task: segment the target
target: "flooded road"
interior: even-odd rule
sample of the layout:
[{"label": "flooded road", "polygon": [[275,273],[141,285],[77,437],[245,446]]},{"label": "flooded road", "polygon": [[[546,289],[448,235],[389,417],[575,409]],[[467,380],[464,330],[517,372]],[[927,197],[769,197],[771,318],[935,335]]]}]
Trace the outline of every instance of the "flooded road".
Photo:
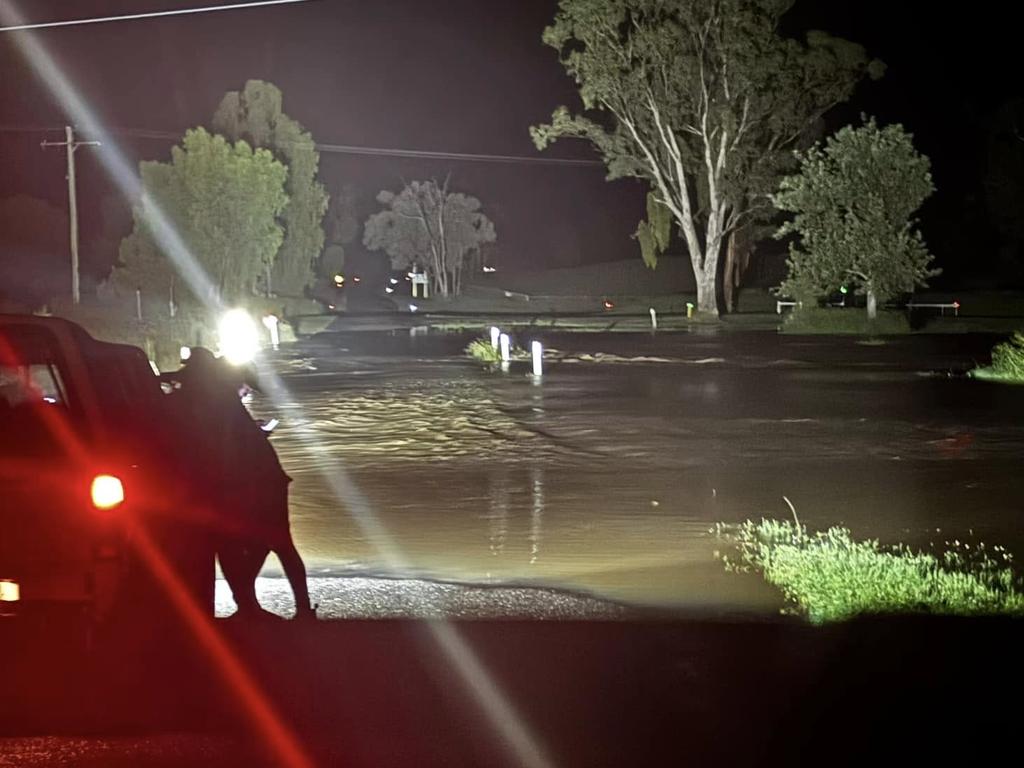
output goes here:
[{"label": "flooded road", "polygon": [[[714,555],[719,544],[709,530],[717,523],[790,515],[782,496],[792,501],[802,521],[813,529],[842,523],[861,536],[922,546],[955,538],[1000,543],[1024,555],[1020,500],[1024,497],[1024,389],[971,381],[958,375],[986,357],[993,340],[977,336],[907,336],[876,346],[849,339],[746,334],[542,334],[546,345],[569,355],[534,381],[525,362],[494,373],[460,355],[469,336],[397,333],[326,334],[292,347],[273,362],[284,387],[275,400],[267,393],[250,404],[254,414],[281,419],[272,440],[292,478],[292,527],[322,602],[336,605],[327,615],[345,615],[346,577],[422,578],[479,585],[540,585],[668,610],[775,612],[779,598],[756,578],[726,574]],[[390,614],[385,599],[377,613]]]}]

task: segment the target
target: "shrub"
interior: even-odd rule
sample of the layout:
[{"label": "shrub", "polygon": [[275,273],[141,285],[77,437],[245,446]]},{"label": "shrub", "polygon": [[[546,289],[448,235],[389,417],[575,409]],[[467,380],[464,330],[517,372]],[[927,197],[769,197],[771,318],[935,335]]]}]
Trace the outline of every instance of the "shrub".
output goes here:
[{"label": "shrub", "polygon": [[1021,583],[1011,567],[1012,558],[1003,548],[954,542],[949,550],[936,554],[911,551],[906,545],[885,546],[875,540],[855,541],[847,528],[835,527],[814,534],[798,523],[766,520],[716,528],[720,538],[734,547],[734,556],[720,555],[727,569],[736,572],[759,571],[767,582],[779,588],[792,607],[788,611],[804,615],[814,623],[842,620],[861,614],[884,613],[918,613],[964,615],[1010,614],[1024,615],[1024,596]]},{"label": "shrub", "polygon": [[492,364],[501,362],[501,354],[500,349],[492,347],[489,339],[480,338],[471,341],[465,349],[465,353],[469,356],[479,361]]},{"label": "shrub", "polygon": [[1007,342],[997,345],[993,350],[991,371],[998,377],[1020,382],[1024,382],[1024,333],[1019,331],[1014,333],[1012,338]]}]

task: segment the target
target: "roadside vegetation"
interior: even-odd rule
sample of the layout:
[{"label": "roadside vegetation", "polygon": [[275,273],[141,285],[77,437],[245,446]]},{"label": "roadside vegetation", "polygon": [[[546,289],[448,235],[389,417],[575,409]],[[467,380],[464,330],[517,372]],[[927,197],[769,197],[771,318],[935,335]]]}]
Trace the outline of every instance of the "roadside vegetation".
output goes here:
[{"label": "roadside vegetation", "polygon": [[[502,360],[500,348],[492,347],[490,339],[484,337],[471,341],[464,350],[469,357],[489,365],[500,364]],[[512,344],[510,348],[510,360],[530,360],[530,352]]]},{"label": "roadside vegetation", "polygon": [[946,543],[947,549],[933,553],[915,551],[902,544],[884,545],[875,540],[856,541],[847,528],[835,527],[813,533],[798,522],[763,519],[759,522],[747,521],[737,526],[719,525],[716,530],[719,539],[731,547],[731,552],[718,554],[728,571],[740,573],[760,573],[766,581],[779,589],[789,604],[787,612],[803,616],[817,624],[849,619],[862,614],[936,614],[970,616],[1009,614],[1024,615],[1024,585],[1013,569],[1011,555],[1002,548],[956,541]]},{"label": "roadside vegetation", "polygon": [[992,351],[992,366],[979,368],[971,372],[972,376],[980,379],[1002,381],[1014,383],[1024,383],[1024,332],[1016,331],[1010,340],[998,345]]},{"label": "roadside vegetation", "polygon": [[489,339],[481,338],[470,342],[465,349],[465,353],[470,357],[481,362],[491,364],[495,364],[501,362],[501,354],[499,349],[492,347]]}]

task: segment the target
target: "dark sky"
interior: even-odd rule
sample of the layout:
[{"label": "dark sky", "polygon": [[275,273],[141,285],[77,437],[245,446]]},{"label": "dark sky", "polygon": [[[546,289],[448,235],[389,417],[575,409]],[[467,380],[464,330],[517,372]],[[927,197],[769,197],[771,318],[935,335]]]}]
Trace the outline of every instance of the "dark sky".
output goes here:
[{"label": "dark sky", "polygon": [[[299,5],[51,30],[38,35],[109,127],[178,131],[208,121],[222,94],[254,78],[274,81],[284,91],[285,111],[305,125],[319,142],[461,152],[535,155],[526,127],[546,118],[556,104],[573,102],[574,91],[551,50],[540,44],[540,33],[553,15],[556,0],[392,0],[378,3],[355,0],[322,0]],[[964,216],[980,184],[979,136],[989,112],[1003,99],[1020,93],[1017,34],[1000,3],[983,1],[966,6],[909,0],[802,0],[788,23],[793,30],[816,27],[860,42],[890,66],[886,79],[863,86],[852,104],[835,116],[836,127],[865,111],[885,122],[900,121],[916,134],[919,148],[932,157],[940,193],[925,211],[925,235],[940,258],[963,264],[971,223]],[[370,198],[382,187],[397,188],[402,180],[451,174],[455,187],[478,195],[497,226],[503,267],[571,264],[629,257],[637,252],[629,236],[642,212],[642,190],[636,182],[605,183],[603,168],[478,164],[323,154],[320,175],[330,191],[352,181]],[[65,205],[64,166],[60,151],[39,149],[40,139],[60,137],[37,129],[60,127],[66,119],[4,34],[0,34],[0,196],[24,192]],[[212,0],[22,0],[17,7],[33,21],[210,4]],[[78,153],[84,239],[98,234],[103,199],[112,189],[89,149]],[[132,159],[165,159],[169,143],[149,140],[125,140]],[[549,154],[588,157],[584,147],[562,143]]]}]

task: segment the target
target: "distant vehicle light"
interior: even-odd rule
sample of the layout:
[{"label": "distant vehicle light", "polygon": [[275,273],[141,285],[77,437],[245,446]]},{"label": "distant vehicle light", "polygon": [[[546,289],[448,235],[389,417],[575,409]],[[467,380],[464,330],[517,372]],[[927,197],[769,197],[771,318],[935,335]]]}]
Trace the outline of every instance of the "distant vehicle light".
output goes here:
[{"label": "distant vehicle light", "polygon": [[608,300],[603,301],[603,305],[606,310],[610,310],[614,308],[614,303]]},{"label": "distant vehicle light", "polygon": [[361,278],[358,276],[353,277],[353,283],[357,283],[361,282]]},{"label": "distant vehicle light", "polygon": [[330,304],[329,303],[328,308],[332,310],[336,309],[336,307],[334,304]]},{"label": "distant vehicle light", "polygon": [[97,509],[108,510],[120,505],[125,499],[124,489],[121,480],[113,475],[102,474],[97,476],[92,480],[91,489],[91,499],[93,504]]},{"label": "distant vehicle light", "polygon": [[958,301],[954,301],[953,303],[953,307],[958,310],[961,306],[960,302]]},{"label": "distant vehicle light", "polygon": [[221,354],[233,365],[242,365],[248,363],[255,357],[260,345],[258,328],[251,316],[245,310],[236,308],[228,311],[222,317],[218,325],[219,342]]},{"label": "distant vehicle light", "polygon": [[20,601],[20,586],[18,582],[7,579],[0,579],[0,602],[16,602]]},{"label": "distant vehicle light", "polygon": [[390,278],[389,280],[389,284],[393,286],[394,285],[395,285],[399,282],[397,278]]},{"label": "distant vehicle light", "polygon": [[190,359],[191,355],[191,348],[187,346],[181,346],[179,353],[180,361],[184,362]]},{"label": "distant vehicle light", "polygon": [[43,401],[50,404],[55,404],[58,402],[56,398],[52,396],[44,396]]},{"label": "distant vehicle light", "polygon": [[407,306],[409,306],[409,311],[414,313],[414,312],[418,311],[418,306],[414,304],[411,303]]},{"label": "distant vehicle light", "polygon": [[388,294],[390,294],[394,292],[394,288],[389,286],[385,288],[385,292]]},{"label": "distant vehicle light", "polygon": [[494,273],[497,271],[495,267],[488,266],[484,266],[483,268],[483,272],[486,273]]},{"label": "distant vehicle light", "polygon": [[336,274],[333,279],[336,286],[342,286],[346,280],[342,274]]}]

